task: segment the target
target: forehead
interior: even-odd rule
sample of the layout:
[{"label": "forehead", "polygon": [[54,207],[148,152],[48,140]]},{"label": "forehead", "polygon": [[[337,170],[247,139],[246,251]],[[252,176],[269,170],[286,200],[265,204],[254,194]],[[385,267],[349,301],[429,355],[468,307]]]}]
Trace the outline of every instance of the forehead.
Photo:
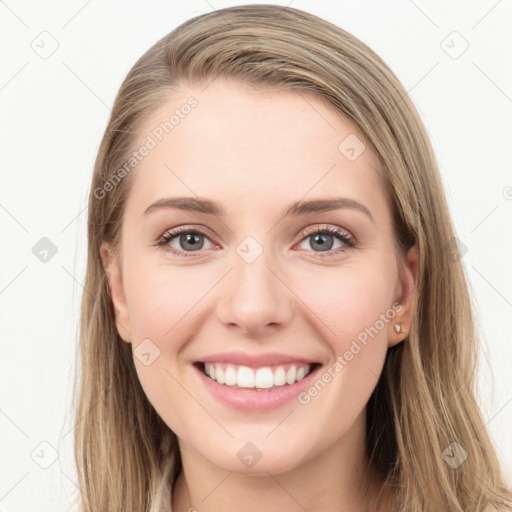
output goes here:
[{"label": "forehead", "polygon": [[308,196],[347,195],[385,209],[386,198],[378,174],[380,167],[375,153],[363,141],[363,137],[357,126],[319,97],[309,93],[248,85],[224,79],[215,81],[207,86],[195,87],[183,85],[180,90],[171,92],[168,99],[138,128],[136,149],[145,144],[152,147],[134,168],[129,202],[137,202],[140,209],[146,203],[165,195],[195,195],[223,201],[225,197],[244,198],[244,208],[262,208],[261,198],[281,204]]}]

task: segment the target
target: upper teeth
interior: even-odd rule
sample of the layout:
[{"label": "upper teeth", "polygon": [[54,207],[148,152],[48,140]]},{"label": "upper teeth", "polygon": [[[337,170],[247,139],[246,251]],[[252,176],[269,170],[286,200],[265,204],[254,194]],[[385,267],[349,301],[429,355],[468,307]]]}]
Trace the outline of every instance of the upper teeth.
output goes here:
[{"label": "upper teeth", "polygon": [[264,367],[255,369],[245,366],[227,365],[219,363],[205,363],[205,373],[211,378],[221,384],[250,388],[268,389],[277,386],[290,385],[301,380],[310,373],[311,366],[308,364],[293,364],[284,366]]}]

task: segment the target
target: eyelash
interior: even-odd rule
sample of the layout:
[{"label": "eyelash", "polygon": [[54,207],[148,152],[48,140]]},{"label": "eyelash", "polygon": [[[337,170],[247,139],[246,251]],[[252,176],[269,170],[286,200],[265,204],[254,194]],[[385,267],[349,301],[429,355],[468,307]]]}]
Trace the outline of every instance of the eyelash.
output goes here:
[{"label": "eyelash", "polygon": [[[316,257],[321,258],[332,257],[351,248],[355,247],[355,241],[345,230],[327,225],[322,226],[318,226],[311,230],[307,230],[304,234],[300,242],[309,237],[319,234],[329,234],[334,236],[343,242],[344,246],[335,250],[321,251],[313,251]],[[209,239],[209,234],[205,229],[200,226],[191,227],[189,226],[180,226],[165,233],[157,242],[157,246],[170,253],[177,256],[194,257],[196,252],[201,251],[184,251],[171,248],[168,244],[177,236],[181,234],[200,234]]]}]

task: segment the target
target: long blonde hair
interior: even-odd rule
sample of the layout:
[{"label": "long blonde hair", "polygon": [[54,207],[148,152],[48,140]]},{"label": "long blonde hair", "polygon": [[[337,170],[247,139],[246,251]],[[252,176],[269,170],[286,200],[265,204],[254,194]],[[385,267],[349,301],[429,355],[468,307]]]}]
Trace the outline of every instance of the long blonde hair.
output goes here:
[{"label": "long blonde hair", "polygon": [[[383,373],[367,406],[367,453],[372,469],[379,472],[397,499],[393,510],[406,512],[457,512],[501,510],[512,505],[511,494],[507,488],[475,398],[474,381],[477,337],[464,270],[453,250],[454,233],[435,157],[425,127],[404,88],[390,69],[369,47],[337,26],[301,10],[270,5],[246,5],[223,9],[188,20],[155,44],[135,63],[120,88],[96,158],[88,208],[88,256],[81,315],[79,376],[75,381],[76,410],[75,455],[81,492],[80,511],[158,512],[169,509],[172,484],[182,468],[176,437],[151,406],[139,382],[133,361],[132,347],[119,337],[105,273],[100,257],[100,246],[105,240],[114,252],[119,249],[120,227],[132,175],[116,182],[107,193],[101,193],[130,156],[142,122],[159,108],[179,82],[205,85],[220,76],[250,84],[313,93],[356,124],[381,163],[383,182],[392,204],[397,250],[402,254],[416,242],[419,255],[416,312],[407,339],[388,351]],[[468,455],[457,469],[446,463],[442,454],[455,441]]]}]

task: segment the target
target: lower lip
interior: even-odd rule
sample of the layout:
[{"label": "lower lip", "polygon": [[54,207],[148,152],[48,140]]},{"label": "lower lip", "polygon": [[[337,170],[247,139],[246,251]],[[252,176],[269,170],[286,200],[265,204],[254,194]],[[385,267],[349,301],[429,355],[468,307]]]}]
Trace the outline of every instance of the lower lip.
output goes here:
[{"label": "lower lip", "polygon": [[213,396],[223,403],[233,408],[243,410],[268,410],[280,407],[295,398],[310,385],[311,380],[320,368],[316,368],[302,380],[291,385],[285,385],[269,390],[258,391],[251,389],[243,389],[231,387],[217,382],[206,376],[201,369],[194,367],[195,370],[199,375],[202,381]]}]

